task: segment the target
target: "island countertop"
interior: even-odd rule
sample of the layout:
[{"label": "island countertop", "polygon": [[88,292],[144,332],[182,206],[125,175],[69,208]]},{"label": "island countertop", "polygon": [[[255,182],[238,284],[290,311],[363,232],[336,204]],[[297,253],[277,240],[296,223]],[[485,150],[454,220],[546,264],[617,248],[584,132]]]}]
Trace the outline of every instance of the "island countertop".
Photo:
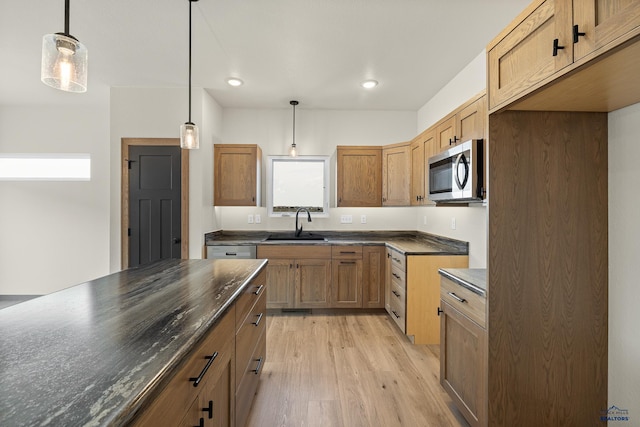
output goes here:
[{"label": "island countertop", "polygon": [[240,294],[244,288],[267,264],[267,260],[168,260],[113,274],[0,310],[0,425],[13,426],[78,425],[95,426],[124,424],[145,401],[155,386],[166,380],[173,370]]}]

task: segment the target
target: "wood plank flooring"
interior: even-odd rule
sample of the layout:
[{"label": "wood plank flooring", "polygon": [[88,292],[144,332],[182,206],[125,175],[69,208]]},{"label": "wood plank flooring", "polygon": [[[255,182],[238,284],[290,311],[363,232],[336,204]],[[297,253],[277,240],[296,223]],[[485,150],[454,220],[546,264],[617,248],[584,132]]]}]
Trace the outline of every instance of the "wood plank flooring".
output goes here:
[{"label": "wood plank flooring", "polygon": [[391,321],[385,312],[351,313],[317,313],[312,314],[288,313],[269,313],[267,328],[267,359],[246,427],[321,426],[325,427],[462,426],[468,426],[439,383],[439,346],[413,346]]}]

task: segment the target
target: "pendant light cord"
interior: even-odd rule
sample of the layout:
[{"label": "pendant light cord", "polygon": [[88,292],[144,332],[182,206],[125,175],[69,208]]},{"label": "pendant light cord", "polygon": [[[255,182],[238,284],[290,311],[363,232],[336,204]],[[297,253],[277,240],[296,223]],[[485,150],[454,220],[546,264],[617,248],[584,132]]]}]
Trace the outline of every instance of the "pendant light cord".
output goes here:
[{"label": "pendant light cord", "polygon": [[69,11],[70,7],[70,0],[65,0],[65,18],[64,31],[64,35],[68,36],[70,35],[69,28],[69,19],[70,15]]},{"label": "pendant light cord", "polygon": [[188,122],[191,123],[191,81],[192,61],[191,57],[192,43],[192,4],[194,0],[189,0],[190,5],[189,8],[189,42],[188,65],[188,73],[189,71],[188,82],[189,89],[188,98]]},{"label": "pendant light cord", "polygon": [[294,147],[295,145],[295,109],[296,105],[294,103],[293,105],[293,137],[292,142]]}]

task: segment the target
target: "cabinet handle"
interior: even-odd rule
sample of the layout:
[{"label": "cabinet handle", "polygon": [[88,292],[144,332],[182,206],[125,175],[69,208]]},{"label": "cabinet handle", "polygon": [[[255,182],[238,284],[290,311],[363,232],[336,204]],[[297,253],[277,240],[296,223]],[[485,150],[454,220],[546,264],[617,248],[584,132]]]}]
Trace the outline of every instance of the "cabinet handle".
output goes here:
[{"label": "cabinet handle", "polygon": [[392,310],[392,312],[395,316],[398,320],[400,317],[397,313],[396,311]]},{"label": "cabinet handle", "polygon": [[257,376],[259,373],[260,369],[263,362],[263,357],[261,357],[258,359],[255,360],[258,362],[256,369],[252,370],[252,372],[254,372]]},{"label": "cabinet handle", "polygon": [[263,313],[259,313],[261,314],[257,315],[257,320],[254,322],[251,323],[253,324],[257,327],[259,324],[263,316]]},{"label": "cabinet handle", "polygon": [[584,36],[587,34],[584,32],[579,32],[579,27],[577,24],[573,26],[573,42],[574,44],[579,42],[579,38],[580,36]]},{"label": "cabinet handle", "polygon": [[340,254],[354,254],[357,252],[353,251],[340,251]]},{"label": "cabinet handle", "polygon": [[393,257],[393,259],[392,257],[393,261],[398,262],[396,263],[400,263],[401,260],[398,258]]},{"label": "cabinet handle", "polygon": [[264,287],[264,285],[262,284],[260,285],[259,285],[254,293],[255,295],[259,295]]},{"label": "cabinet handle", "polygon": [[293,264],[291,262],[290,265],[290,269],[293,268]]},{"label": "cabinet handle", "polygon": [[213,401],[211,400],[209,400],[208,407],[202,408],[202,411],[207,412],[208,412],[208,419],[213,419]]},{"label": "cabinet handle", "polygon": [[213,362],[217,357],[218,356],[218,352],[214,352],[214,354],[210,356],[205,356],[205,359],[208,359],[208,361],[198,377],[194,378],[189,378],[189,381],[193,381],[193,387],[197,387],[210,367]]},{"label": "cabinet handle", "polygon": [[397,291],[393,290],[392,292],[396,297],[400,298],[400,295]]},{"label": "cabinet handle", "polygon": [[437,316],[441,316],[439,315],[444,312],[439,306],[437,309]]},{"label": "cabinet handle", "polygon": [[225,252],[225,256],[237,256],[237,253],[235,252]]},{"label": "cabinet handle", "polygon": [[342,265],[345,264],[349,265],[350,264],[356,264],[356,262],[354,261],[340,261],[341,266]]},{"label": "cabinet handle", "polygon": [[194,427],[204,427],[204,418],[201,417],[199,421],[199,425],[197,426]]},{"label": "cabinet handle", "polygon": [[394,273],[392,273],[392,277],[393,276],[398,279],[402,279],[400,278],[402,277]]},{"label": "cabinet handle", "polygon": [[462,303],[466,303],[467,301],[467,300],[458,296],[454,293],[452,292],[448,292],[448,296],[449,295],[458,301]]},{"label": "cabinet handle", "polygon": [[558,50],[564,49],[566,47],[564,46],[560,46],[559,43],[559,39],[555,38],[553,42],[553,55],[554,57],[558,55]]}]

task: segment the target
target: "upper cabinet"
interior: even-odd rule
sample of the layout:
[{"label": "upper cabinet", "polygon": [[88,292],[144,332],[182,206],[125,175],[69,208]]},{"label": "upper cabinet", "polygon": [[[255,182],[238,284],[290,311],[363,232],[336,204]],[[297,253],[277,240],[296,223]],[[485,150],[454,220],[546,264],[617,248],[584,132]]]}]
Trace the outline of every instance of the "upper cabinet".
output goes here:
[{"label": "upper cabinet", "polygon": [[[640,2],[635,0],[536,0],[487,46],[489,107],[491,111],[501,108],[582,65],[617,47],[640,33]],[[611,92],[610,71],[621,66],[614,63],[611,67],[578,83],[586,98],[601,97],[603,102],[577,103],[579,109],[596,111],[611,110],[607,100],[618,95]],[[518,109],[544,110],[555,104],[554,110],[571,110],[577,108],[572,104],[560,105],[554,100],[563,97],[561,93],[551,102],[538,101],[524,105],[519,104]],[[629,60],[618,61],[626,67]],[[628,58],[633,62],[633,56],[629,54]]]},{"label": "upper cabinet", "polygon": [[382,147],[368,146],[337,146],[337,207],[378,207],[382,205]]},{"label": "upper cabinet", "polygon": [[491,109],[520,93],[532,85],[550,76],[573,61],[573,51],[569,42],[572,35],[571,14],[571,3],[567,0],[547,0],[536,2],[519,16],[523,18],[519,25],[507,27],[501,35],[507,33],[495,45],[488,48],[489,87],[489,108]]},{"label": "upper cabinet", "polygon": [[574,60],[579,60],[590,53],[599,49],[634,29],[640,25],[640,3],[636,0],[574,0],[573,4],[574,28],[573,26]]},{"label": "upper cabinet", "polygon": [[435,142],[438,152],[456,145],[459,143],[473,139],[484,139],[485,131],[486,109],[486,97],[483,92],[465,103],[447,117],[436,124],[435,129]]},{"label": "upper cabinet", "polygon": [[262,156],[262,152],[259,146],[252,144],[214,144],[214,206],[260,206],[260,184]]},{"label": "upper cabinet", "polygon": [[429,173],[428,172],[428,159],[439,151],[436,146],[436,134],[434,129],[428,129],[416,137],[411,144],[411,205],[419,206],[433,203],[427,197]]},{"label": "upper cabinet", "polygon": [[383,206],[410,206],[410,184],[411,172],[410,143],[407,142],[384,146],[382,151],[383,159],[383,169],[382,202]]}]

